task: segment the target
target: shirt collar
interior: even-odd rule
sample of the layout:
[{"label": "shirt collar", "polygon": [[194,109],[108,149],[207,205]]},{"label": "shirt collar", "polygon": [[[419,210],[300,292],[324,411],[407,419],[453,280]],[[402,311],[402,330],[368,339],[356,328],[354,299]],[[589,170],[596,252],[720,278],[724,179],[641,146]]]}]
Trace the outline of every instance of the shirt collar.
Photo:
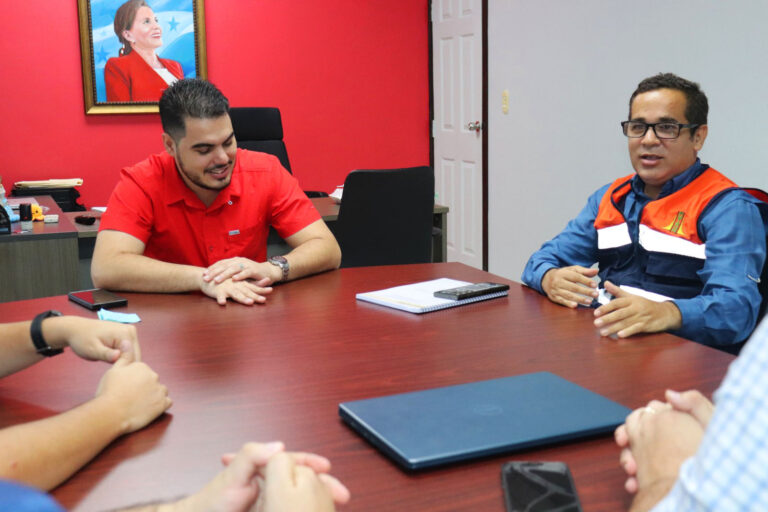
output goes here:
[{"label": "shirt collar", "polygon": [[[668,180],[663,186],[659,194],[658,199],[669,195],[683,188],[709,168],[709,164],[703,164],[698,157],[693,165],[681,173]],[[632,180],[632,188],[634,193],[647,197],[645,193],[645,183],[636,173]]]},{"label": "shirt collar", "polygon": [[[166,204],[170,205],[181,201],[185,202],[188,207],[200,209],[206,209],[205,205],[187,185],[181,177],[177,168],[175,159],[166,153],[162,153],[161,157],[165,187]],[[242,194],[242,175],[240,171],[240,149],[238,149],[236,159],[230,184],[225,188],[221,190],[214,201],[208,209],[212,210],[232,201],[233,198],[239,198]]]}]

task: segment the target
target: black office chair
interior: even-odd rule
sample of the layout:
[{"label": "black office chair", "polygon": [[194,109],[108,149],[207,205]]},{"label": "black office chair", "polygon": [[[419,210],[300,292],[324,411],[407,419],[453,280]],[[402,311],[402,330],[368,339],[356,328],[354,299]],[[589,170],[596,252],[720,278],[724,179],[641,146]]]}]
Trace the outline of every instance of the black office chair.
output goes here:
[{"label": "black office chair", "polygon": [[335,233],[342,251],[342,267],[403,264],[431,262],[432,234],[434,199],[434,173],[430,167],[416,167],[403,169],[383,170],[354,170],[346,177]]},{"label": "black office chair", "polygon": [[[236,140],[239,148],[271,154],[277,157],[285,169],[290,173],[292,172],[285,144],[283,140],[283,130],[280,109],[272,107],[231,107],[230,115]],[[328,192],[316,191],[305,191],[308,197],[323,197],[328,196]]]}]

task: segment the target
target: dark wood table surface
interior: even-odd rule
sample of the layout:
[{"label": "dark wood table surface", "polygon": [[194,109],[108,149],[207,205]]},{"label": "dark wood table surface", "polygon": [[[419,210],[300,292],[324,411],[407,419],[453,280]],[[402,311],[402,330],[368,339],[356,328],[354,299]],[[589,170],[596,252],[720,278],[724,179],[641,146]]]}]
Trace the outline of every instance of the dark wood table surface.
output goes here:
[{"label": "dark wood table surface", "polygon": [[[177,497],[198,490],[219,471],[219,455],[236,450],[247,440],[283,440],[290,449],[315,451],[332,459],[334,473],[346,483],[354,496],[346,511],[504,511],[499,468],[507,460],[561,460],[570,465],[585,511],[616,511],[628,506],[616,447],[608,437],[509,454],[413,474],[403,472],[340,421],[337,411],[338,402],[545,370],[550,371],[632,408],[659,397],[665,388],[698,388],[710,394],[722,379],[732,356],[665,334],[618,341],[599,337],[592,325],[591,309],[570,310],[553,304],[535,292],[513,282],[508,297],[418,316],[354,300],[355,293],[440,277],[477,281],[504,279],[455,263],[345,269],[278,286],[265,306],[248,307],[232,304],[222,308],[204,295],[125,294],[130,301],[122,311],[138,313],[143,320],[138,326],[144,361],[159,373],[175,403],[168,413],[142,431],[120,438],[52,494],[66,507],[76,510],[102,510],[139,502]],[[92,397],[106,364],[85,362],[69,352],[0,381],[0,427],[41,418],[70,408]],[[39,312],[53,307],[68,315],[95,316],[61,296],[0,304],[0,322],[29,319]]]}]

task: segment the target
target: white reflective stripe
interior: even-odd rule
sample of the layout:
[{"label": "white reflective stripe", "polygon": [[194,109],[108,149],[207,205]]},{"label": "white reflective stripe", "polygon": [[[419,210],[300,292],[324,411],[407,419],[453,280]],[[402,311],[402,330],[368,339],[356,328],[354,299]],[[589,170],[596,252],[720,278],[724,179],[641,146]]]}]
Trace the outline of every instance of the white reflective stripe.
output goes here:
[{"label": "white reflective stripe", "polygon": [[598,242],[598,249],[601,250],[624,246],[631,244],[631,240],[626,222],[618,225],[602,228],[597,230]]},{"label": "white reflective stripe", "polygon": [[699,244],[657,231],[641,224],[639,231],[639,241],[641,246],[648,251],[653,252],[660,252],[680,255],[704,260],[706,259],[705,244]]}]

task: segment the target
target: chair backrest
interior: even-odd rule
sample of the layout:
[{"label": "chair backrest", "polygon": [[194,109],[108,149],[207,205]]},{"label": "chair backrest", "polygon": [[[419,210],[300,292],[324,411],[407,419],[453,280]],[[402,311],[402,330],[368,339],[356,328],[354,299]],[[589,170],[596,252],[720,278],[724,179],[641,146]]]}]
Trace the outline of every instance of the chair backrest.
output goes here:
[{"label": "chair backrest", "polygon": [[342,251],[342,267],[403,264],[412,263],[426,263],[431,261],[433,213],[434,203],[434,174],[431,167],[424,167],[384,170],[354,170],[346,177],[335,233]]},{"label": "chair backrest", "polygon": [[[758,284],[758,288],[761,294],[762,300],[758,316],[758,324],[765,314],[768,307],[768,256],[764,263],[760,278],[760,283]],[[768,225],[768,193],[760,189],[754,188],[742,188],[747,192],[762,202],[760,211],[763,218],[764,223]],[[766,233],[766,244],[768,248],[768,233]]]},{"label": "chair backrest", "polygon": [[283,130],[280,109],[272,107],[233,107],[229,110],[237,145],[241,148],[271,154],[277,157],[288,172],[292,172],[283,138]]}]

